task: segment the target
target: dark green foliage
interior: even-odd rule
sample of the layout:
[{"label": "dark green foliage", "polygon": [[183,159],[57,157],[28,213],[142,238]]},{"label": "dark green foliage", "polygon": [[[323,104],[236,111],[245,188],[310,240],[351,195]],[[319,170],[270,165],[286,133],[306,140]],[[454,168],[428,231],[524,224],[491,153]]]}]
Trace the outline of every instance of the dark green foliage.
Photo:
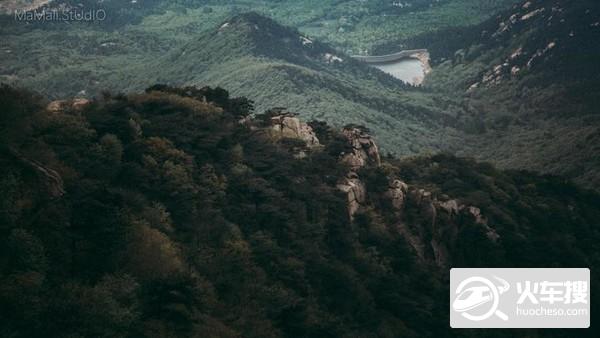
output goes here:
[{"label": "dark green foliage", "polygon": [[399,43],[411,48],[427,47],[431,54],[435,70],[428,77],[425,85],[431,89],[463,99],[465,112],[458,117],[456,125],[470,135],[458,153],[498,164],[505,168],[533,170],[573,178],[583,186],[598,189],[600,180],[598,166],[600,139],[598,109],[600,93],[600,46],[594,42],[600,40],[599,1],[533,0],[515,6],[476,26],[426,33],[402,42],[389,42],[380,48],[380,52],[390,51]]},{"label": "dark green foliage", "polygon": [[[468,219],[461,220],[460,240],[450,251],[457,266],[585,266],[598,267],[598,196],[556,179],[518,172],[502,172],[490,166],[444,155],[401,162],[391,159],[379,168],[366,167],[359,172],[367,186],[368,206],[350,222],[345,197],[335,185],[349,170],[339,162],[340,153],[350,150],[341,134],[320,121],[311,123],[323,147],[297,159],[293,150],[302,146],[298,140],[272,141],[260,117],[239,122],[253,110],[250,100],[231,98],[223,89],[152,86],[144,94],[108,95],[77,108],[67,101],[61,110],[49,112],[38,99],[28,99],[27,105],[12,104],[25,93],[5,87],[0,111],[15,118],[13,133],[4,134],[10,149],[1,153],[0,211],[0,332],[6,337],[182,337],[414,337],[473,336],[468,332],[448,331],[446,271],[417,260],[410,246],[396,229],[394,217],[383,196],[389,177],[399,175],[411,185],[428,187],[436,194],[447,194],[481,207],[503,240],[496,246],[483,239],[485,234]],[[37,174],[41,169],[54,170],[62,177],[65,194],[55,194],[46,181],[51,177]],[[419,225],[421,214],[408,205],[405,217],[413,227]]]}]

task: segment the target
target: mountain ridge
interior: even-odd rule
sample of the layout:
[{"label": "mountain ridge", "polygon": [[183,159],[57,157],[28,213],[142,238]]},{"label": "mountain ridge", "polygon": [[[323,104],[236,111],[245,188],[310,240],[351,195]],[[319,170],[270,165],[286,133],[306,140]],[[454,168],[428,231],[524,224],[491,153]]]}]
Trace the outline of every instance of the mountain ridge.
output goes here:
[{"label": "mountain ridge", "polygon": [[[564,175],[586,186],[599,187],[600,179],[597,173],[600,136],[595,110],[598,85],[594,80],[597,64],[588,58],[588,71],[572,61],[578,71],[569,74],[560,63],[540,64],[571,55],[562,49],[588,40],[588,33],[577,30],[573,38],[565,27],[572,25],[594,31],[594,3],[582,1],[571,7],[564,5],[563,16],[554,18],[556,25],[565,18],[559,33],[577,42],[551,44],[555,36],[545,35],[545,25],[552,10],[551,2],[532,1],[526,9],[523,2],[475,28],[455,29],[414,39],[409,47],[430,47],[435,70],[428,75],[424,89],[405,86],[389,76],[359,63],[319,40],[257,14],[242,14],[220,21],[220,15],[203,14],[215,26],[209,30],[195,29],[199,26],[192,22],[185,27],[186,39],[175,36],[167,43],[133,25],[124,40],[115,38],[100,29],[101,35],[87,31],[85,37],[73,36],[68,32],[55,32],[46,37],[51,41],[49,54],[57,53],[56,58],[39,58],[19,50],[10,38],[3,52],[11,62],[0,65],[2,81],[33,84],[32,88],[56,88],[64,94],[88,97],[100,94],[105,87],[123,91],[140,91],[153,83],[202,86],[208,84],[229,88],[236,95],[256,98],[258,112],[281,105],[299,113],[308,120],[318,118],[340,127],[348,123],[369,125],[385,152],[403,156],[444,151],[491,161],[505,168],[517,168]],[[520,46],[506,44],[513,34],[516,42],[532,41],[518,58],[510,59]],[[497,38],[487,39],[499,29],[501,23],[510,23],[513,14],[519,21]],[[63,54],[56,46],[66,35],[77,49]],[[136,50],[141,47],[145,54],[123,59],[121,54]],[[543,55],[534,59],[530,70],[526,70],[528,61],[539,52]],[[23,63],[32,65],[23,74],[19,68]],[[580,16],[587,19],[580,24],[571,22]],[[23,53],[23,61],[14,59],[15,53]],[[26,45],[39,41],[39,37],[21,44]],[[511,73],[515,67],[520,68],[515,77]],[[526,29],[531,25],[538,28],[530,32]],[[593,50],[589,43],[580,46]],[[538,13],[522,21],[530,13]]]},{"label": "mountain ridge", "polygon": [[[471,333],[448,328],[448,267],[591,267],[592,281],[598,279],[600,194],[582,190],[561,178],[497,169],[490,165],[446,155],[400,160],[380,155],[374,140],[363,126],[347,126],[341,130],[320,122],[306,123],[281,108],[253,116],[250,100],[230,97],[227,91],[217,88],[175,88],[158,84],[141,93],[104,95],[91,101],[73,100],[51,102],[25,91],[0,85],[0,163],[6,172],[0,178],[0,254],[0,297],[1,331],[13,336],[98,336],[323,337],[355,336],[372,337],[466,337]],[[500,337],[532,334],[542,337],[573,334],[573,330],[488,331]],[[599,315],[594,311],[590,330],[577,331],[582,336],[595,337]],[[597,292],[598,283],[591,283],[591,292]]]},{"label": "mountain ridge", "polygon": [[[600,183],[599,168],[600,119],[597,114],[600,94],[600,49],[591,42],[600,39],[600,28],[594,25],[600,21],[600,7],[595,1],[558,1],[536,0],[522,1],[495,17],[477,26],[427,34],[401,43],[409,47],[427,45],[431,54],[434,71],[426,78],[425,86],[443,95],[451,95],[462,101],[465,107],[466,119],[472,121],[472,128],[465,138],[465,147],[457,150],[457,154],[473,156],[485,161],[491,161],[505,168],[518,168],[564,175],[576,179],[580,184],[598,189]],[[381,46],[381,51],[391,50],[396,43]]]},{"label": "mountain ridge", "polygon": [[[258,112],[274,106],[281,106],[303,115],[305,119],[320,118],[339,127],[349,123],[369,125],[374,134],[378,136],[386,151],[406,155],[415,154],[423,150],[435,152],[445,147],[438,134],[442,124],[454,120],[452,114],[443,110],[431,94],[409,85],[334,49],[291,28],[283,26],[271,19],[255,13],[248,13],[229,18],[210,31],[202,33],[198,38],[156,62],[157,75],[154,82],[185,86],[192,85],[198,86],[207,83],[229,88],[234,95],[256,98]],[[410,135],[414,136],[412,143],[405,142]],[[455,104],[450,100],[446,100],[447,107]],[[451,130],[445,133],[452,134]]]}]

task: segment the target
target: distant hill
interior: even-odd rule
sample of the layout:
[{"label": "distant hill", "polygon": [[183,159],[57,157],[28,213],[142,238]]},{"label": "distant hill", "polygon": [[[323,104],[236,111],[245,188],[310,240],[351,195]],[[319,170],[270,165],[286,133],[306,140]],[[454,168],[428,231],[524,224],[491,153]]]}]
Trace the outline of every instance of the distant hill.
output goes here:
[{"label": "distant hill", "polygon": [[34,10],[48,4],[54,0],[5,0],[0,3],[0,14],[11,14],[17,11],[27,11]]},{"label": "distant hill", "polygon": [[[141,24],[141,30],[149,29],[152,33],[161,28],[158,38],[166,36],[172,31],[177,31],[178,35],[177,39],[188,37],[192,31],[205,30],[211,27],[213,23],[238,14],[253,11],[272,18],[286,25],[294,26],[306,33],[319,38],[348,53],[369,53],[373,46],[395,39],[411,37],[423,33],[451,27],[461,27],[479,23],[508,7],[517,0],[421,0],[399,1],[368,1],[358,0],[336,1],[329,0],[314,1],[281,0],[275,1],[253,0],[231,0],[227,1],[211,0],[179,0],[175,1],[147,0],[126,1],[122,0],[53,0],[48,8],[59,9],[72,8],[76,10],[103,9],[107,14],[106,19],[93,25],[102,29],[126,31],[133,25]],[[0,2],[0,6],[12,10],[18,8],[33,9],[49,0],[5,0]],[[45,23],[41,26],[30,24],[25,31],[31,31],[32,26],[47,29],[65,28],[64,26]],[[3,17],[0,10],[0,28],[5,24],[13,27],[14,21],[11,17]],[[11,32],[13,28],[5,31]]]},{"label": "distant hill", "polygon": [[368,126],[386,151],[404,155],[409,155],[428,151],[437,152],[446,147],[446,141],[441,137],[456,137],[459,133],[450,129],[440,132],[446,123],[452,124],[457,110],[462,109],[449,99],[444,99],[410,86],[372,67],[357,61],[325,44],[300,33],[296,30],[279,24],[273,20],[255,13],[247,13],[230,18],[213,30],[199,34],[198,38],[157,60],[151,67],[154,71],[138,75],[140,84],[148,81],[178,85],[202,85],[208,83],[230,89],[234,95],[254,98],[258,113],[272,107],[285,107],[301,115],[305,119],[321,119],[333,125],[360,124]]},{"label": "distant hill", "polygon": [[[425,152],[436,152],[446,148],[459,133],[451,127],[463,108],[452,100],[407,86],[392,77],[353,59],[316,39],[259,14],[250,13],[237,15],[217,23],[210,29],[185,33],[194,37],[181,40],[177,32],[167,31],[159,38],[132,25],[125,28],[125,33],[116,35],[92,24],[81,31],[55,27],[44,34],[41,30],[7,40],[3,51],[7,56],[7,63],[0,65],[0,81],[24,85],[49,93],[57,98],[76,95],[86,97],[97,95],[107,87],[124,91],[139,91],[154,83],[165,83],[177,85],[210,85],[227,87],[236,95],[252,97],[257,101],[257,112],[275,106],[282,106],[301,114],[307,119],[320,118],[338,126],[352,123],[370,126],[385,151],[401,155],[412,155]],[[44,44],[41,49],[28,53],[23,46],[45,38],[53,43]],[[66,42],[74,47],[65,51],[61,46]]]},{"label": "distant hill", "polygon": [[[351,123],[368,126],[378,139],[383,151],[402,156],[443,151],[491,161],[505,168],[518,168],[563,175],[591,187],[600,188],[598,100],[598,5],[593,1],[521,1],[506,11],[482,23],[483,19],[510,5],[514,1],[420,1],[412,7],[389,9],[389,2],[348,2],[349,8],[342,2],[320,2],[311,9],[299,1],[284,1],[269,5],[261,2],[232,3],[183,1],[159,2],[153,0],[141,2],[103,1],[101,6],[111,10],[113,21],[87,24],[19,25],[10,17],[0,18],[0,27],[4,38],[0,44],[0,81],[37,90],[52,98],[97,96],[105,89],[129,92],[142,90],[153,83],[224,86],[236,95],[253,97],[258,113],[275,106],[286,107],[307,119],[318,118],[338,127]],[[351,50],[349,39],[364,47],[367,37],[376,37],[368,45],[380,44],[371,54],[395,53],[400,48],[426,48],[431,52],[434,71],[427,78],[425,88],[415,89],[350,58],[340,50]],[[235,14],[254,6],[261,14]],[[437,22],[440,31],[424,34]],[[396,25],[409,25],[410,29],[395,29]],[[276,23],[294,24],[299,30]],[[82,3],[90,7],[96,4],[90,0]],[[481,23],[476,26],[461,27],[469,23]]]},{"label": "distant hill", "polygon": [[[600,187],[600,45],[596,43],[600,38],[600,4],[596,1],[556,1],[537,0],[521,2],[502,14],[478,26],[425,35],[403,42],[409,46],[427,46],[431,53],[435,69],[428,78],[426,84],[441,94],[462,98],[473,128],[464,148],[458,153],[473,155],[481,159],[492,161],[504,167],[529,169],[574,177],[586,185]],[[379,51],[392,50],[394,43],[379,47]]]}]

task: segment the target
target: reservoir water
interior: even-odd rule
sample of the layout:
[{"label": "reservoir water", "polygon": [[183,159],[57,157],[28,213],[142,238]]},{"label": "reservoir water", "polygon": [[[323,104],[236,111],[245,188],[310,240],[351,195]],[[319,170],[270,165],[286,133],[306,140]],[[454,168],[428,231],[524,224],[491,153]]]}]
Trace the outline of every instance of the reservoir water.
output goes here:
[{"label": "reservoir water", "polygon": [[407,58],[396,61],[381,63],[371,63],[370,65],[379,69],[405,82],[410,84],[417,85],[421,84],[424,78],[425,74],[425,69],[421,61],[417,59],[411,58]]}]

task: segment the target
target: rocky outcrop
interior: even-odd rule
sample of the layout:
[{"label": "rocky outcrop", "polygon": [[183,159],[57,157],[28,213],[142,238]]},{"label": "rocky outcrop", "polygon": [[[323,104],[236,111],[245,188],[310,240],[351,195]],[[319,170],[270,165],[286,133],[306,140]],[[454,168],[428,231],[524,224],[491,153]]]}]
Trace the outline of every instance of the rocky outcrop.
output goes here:
[{"label": "rocky outcrop", "polygon": [[487,221],[483,216],[480,209],[472,206],[469,206],[465,208],[464,207],[460,210],[464,210],[466,215],[476,224],[487,225]]},{"label": "rocky outcrop", "polygon": [[366,201],[366,188],[364,183],[360,179],[356,173],[350,172],[347,176],[340,180],[337,186],[338,189],[346,194],[347,196],[348,214],[350,219],[352,220],[354,216],[365,203]]},{"label": "rocky outcrop", "polygon": [[397,212],[401,212],[405,207],[408,190],[408,185],[399,179],[395,179],[390,182],[388,189],[384,195],[390,202],[393,209]]},{"label": "rocky outcrop", "polygon": [[297,118],[295,114],[285,112],[280,115],[274,116],[270,118],[273,134],[281,138],[294,138],[302,140],[306,143],[307,147],[315,147],[320,145],[318,138],[310,126]]},{"label": "rocky outcrop", "polygon": [[[346,176],[338,182],[338,189],[347,194],[348,202],[348,210],[350,221],[354,216],[364,204],[366,200],[366,189],[365,184],[361,181],[357,171],[361,168],[368,165],[375,166],[380,166],[381,162],[377,145],[365,129],[355,126],[348,126],[343,129],[342,133],[346,138],[352,150],[348,153],[341,153],[341,162],[350,165],[350,170]],[[400,192],[391,192],[396,194],[399,199]],[[400,200],[396,200],[396,204],[400,204]]]},{"label": "rocky outcrop", "polygon": [[450,200],[443,202],[438,202],[437,207],[441,210],[452,216],[454,216],[458,215],[459,211],[459,205],[458,201],[453,199],[454,200]]},{"label": "rocky outcrop", "polygon": [[[445,268],[451,264],[452,258],[452,250],[455,246],[458,239],[459,232],[466,226],[478,226],[484,229],[488,240],[496,242],[500,237],[494,229],[488,225],[488,221],[479,208],[464,204],[456,199],[451,199],[444,195],[441,201],[428,190],[420,188],[411,188],[405,183],[398,179],[393,179],[383,196],[390,201],[395,214],[398,219],[396,226],[397,231],[402,235],[420,259],[425,262],[429,262],[439,267]],[[405,218],[407,212],[412,215],[409,222]]]},{"label": "rocky outcrop", "polygon": [[[462,203],[456,199],[452,199],[445,195],[438,196],[425,188],[411,187],[398,177],[388,177],[387,187],[367,187],[364,181],[359,176],[360,169],[369,166],[376,167],[381,165],[381,161],[379,151],[373,139],[364,128],[356,126],[348,126],[341,131],[351,148],[351,152],[341,153],[340,161],[350,166],[349,172],[337,182],[337,189],[346,194],[348,218],[352,222],[359,211],[363,210],[374,201],[367,201],[367,188],[381,192],[380,201],[386,205],[384,212],[391,212],[387,216],[396,219],[395,229],[404,239],[423,263],[435,265],[440,268],[446,268],[452,264],[452,252],[457,246],[460,232],[467,226],[477,226],[483,228],[489,241],[496,242],[500,237],[493,228],[488,225],[488,221],[479,208]],[[272,119],[275,130],[282,133],[289,128],[290,132],[298,130],[298,124],[294,121],[286,122],[285,118],[277,116]]]},{"label": "rocky outcrop", "polygon": [[81,110],[91,102],[87,99],[81,98],[70,100],[58,100],[50,102],[46,107],[47,112],[55,113],[71,109],[77,111]]},{"label": "rocky outcrop", "polygon": [[488,221],[482,214],[480,209],[476,207],[471,206],[461,208],[468,221],[481,226],[486,230],[486,235],[489,240],[496,242],[500,237],[498,233],[492,228],[488,225]]},{"label": "rocky outcrop", "polygon": [[347,139],[352,148],[351,153],[342,154],[342,161],[350,166],[352,170],[356,170],[367,165],[380,166],[381,162],[379,151],[377,146],[372,138],[367,131],[359,127],[351,126],[343,129],[342,133]]}]

